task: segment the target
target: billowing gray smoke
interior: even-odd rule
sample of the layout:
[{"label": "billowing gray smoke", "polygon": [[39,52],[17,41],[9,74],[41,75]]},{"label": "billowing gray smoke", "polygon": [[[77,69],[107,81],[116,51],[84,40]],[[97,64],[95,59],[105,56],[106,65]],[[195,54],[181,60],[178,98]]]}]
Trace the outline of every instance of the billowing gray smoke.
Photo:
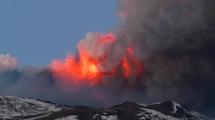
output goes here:
[{"label": "billowing gray smoke", "polygon": [[136,54],[143,59],[146,69],[148,69],[148,73],[143,77],[146,85],[145,93],[150,96],[150,99],[155,100],[171,99],[202,110],[209,110],[213,109],[213,114],[215,107],[215,56],[214,52],[215,50],[215,6],[215,0],[118,0],[119,11],[118,12],[121,18],[119,34],[119,39],[126,41],[125,44],[135,44],[137,49]]},{"label": "billowing gray smoke", "polygon": [[[215,56],[213,52],[215,51],[215,13],[214,0],[118,0],[118,9],[117,13],[120,17],[119,25],[115,33],[118,40],[111,50],[111,59],[114,63],[118,59],[126,48],[131,45],[135,48],[134,53],[143,63],[145,68],[143,73],[132,85],[123,80],[122,76],[116,76],[105,79],[100,85],[94,86],[89,86],[84,84],[74,85],[69,84],[65,81],[59,80],[49,68],[14,68],[14,66],[7,69],[0,70],[0,95],[10,95],[47,100],[64,104],[79,105],[96,105],[113,104],[129,100],[140,102],[154,102],[168,100],[174,100],[182,104],[215,116]],[[4,58],[4,66],[8,67],[5,61],[12,60]]]}]

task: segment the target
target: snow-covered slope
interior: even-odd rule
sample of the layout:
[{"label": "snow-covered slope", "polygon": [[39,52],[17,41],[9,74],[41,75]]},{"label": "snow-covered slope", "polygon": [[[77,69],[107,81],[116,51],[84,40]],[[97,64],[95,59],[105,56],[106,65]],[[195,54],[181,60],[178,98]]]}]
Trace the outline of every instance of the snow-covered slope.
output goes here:
[{"label": "snow-covered slope", "polygon": [[62,110],[62,108],[58,107],[53,104],[47,103],[41,101],[30,99],[19,98],[17,97],[8,96],[4,97],[0,97],[0,118],[3,119],[8,119],[15,118],[21,116],[27,116],[34,115],[45,114],[54,112]]},{"label": "snow-covered slope", "polygon": [[157,118],[157,116],[158,116],[165,119],[175,120],[180,119],[185,120],[183,119],[190,120],[210,120],[210,118],[208,118],[198,113],[193,111],[189,111],[185,109],[179,104],[173,101],[169,101],[165,102],[159,103],[148,105],[142,105],[142,107],[141,108],[140,106],[141,112],[136,115],[142,117],[140,118],[144,120],[149,117],[145,115],[147,113],[151,114],[148,116]]},{"label": "snow-covered slope", "polygon": [[6,120],[10,119],[21,120],[213,120],[204,116],[203,116],[198,113],[184,109],[182,106],[175,102],[171,101],[164,102],[153,104],[148,105],[131,102],[125,102],[121,104],[116,105],[109,108],[100,109],[96,109],[89,107],[83,107],[79,106],[73,107],[67,107],[60,105],[55,104],[48,102],[41,101],[30,99],[21,98],[15,97],[8,96],[4,97],[0,97],[0,119]]}]

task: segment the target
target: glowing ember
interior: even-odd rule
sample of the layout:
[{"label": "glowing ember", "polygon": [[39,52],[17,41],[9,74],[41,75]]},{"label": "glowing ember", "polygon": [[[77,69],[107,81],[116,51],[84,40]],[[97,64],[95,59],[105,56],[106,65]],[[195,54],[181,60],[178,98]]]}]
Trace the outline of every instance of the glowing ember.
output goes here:
[{"label": "glowing ember", "polygon": [[[128,79],[133,75],[137,76],[140,71],[143,67],[141,63],[133,54],[134,54],[134,50],[132,47],[128,47],[126,52],[125,53],[124,57],[122,57],[119,61],[118,65],[112,66],[111,69],[107,69],[110,71],[105,71],[106,69],[107,64],[112,64],[110,63],[112,62],[108,61],[108,57],[110,57],[111,53],[107,54],[110,50],[112,46],[116,41],[116,36],[115,38],[114,34],[110,33],[103,35],[97,33],[95,34],[91,33],[87,35],[86,39],[82,40],[78,45],[78,57],[74,57],[70,56],[66,58],[63,62],[58,60],[53,61],[51,64],[51,68],[55,73],[56,75],[68,80],[72,82],[73,83],[79,83],[86,82],[90,84],[94,85],[100,82],[106,76],[113,76],[117,73],[113,72],[120,68],[122,72],[123,73],[121,73],[124,78]],[[117,67],[117,66],[121,66],[122,67]]]},{"label": "glowing ember", "polygon": [[129,78],[129,77],[131,74],[131,70],[127,59],[125,57],[122,61],[123,74],[125,78]]}]

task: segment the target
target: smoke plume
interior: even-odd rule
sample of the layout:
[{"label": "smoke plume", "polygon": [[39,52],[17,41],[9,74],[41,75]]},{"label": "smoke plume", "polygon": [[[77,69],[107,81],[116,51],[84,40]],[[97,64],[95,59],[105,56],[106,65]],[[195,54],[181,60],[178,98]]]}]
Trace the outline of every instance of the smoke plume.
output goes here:
[{"label": "smoke plume", "polygon": [[215,77],[214,73],[215,69],[215,57],[213,52],[215,51],[215,34],[214,36],[215,28],[215,16],[213,13],[215,9],[213,6],[215,3],[213,0],[166,0],[162,1],[158,0],[118,0],[118,5],[119,9],[118,13],[121,18],[120,27],[118,33],[119,37],[126,45],[131,43],[135,45],[137,49],[136,54],[144,60],[145,66],[149,72],[143,77],[146,84],[146,88],[143,92],[149,95],[152,100],[160,100],[171,99],[195,108],[198,108],[202,110],[215,108],[214,100],[215,102]]},{"label": "smoke plume", "polygon": [[64,60],[53,60],[48,67],[40,68],[30,68],[28,67],[16,68],[17,60],[7,55],[0,56],[0,95],[11,95],[46,100],[64,104],[77,105],[101,106],[114,104],[128,100],[145,103],[169,100],[173,100],[191,108],[213,115],[215,110],[215,57],[213,52],[215,51],[215,23],[214,6],[215,2],[211,0],[119,0],[117,1],[118,9],[117,14],[119,17],[119,24],[116,28],[116,30],[106,34],[94,33],[88,33],[85,38],[81,40],[77,47],[78,50],[77,55],[70,55]]}]

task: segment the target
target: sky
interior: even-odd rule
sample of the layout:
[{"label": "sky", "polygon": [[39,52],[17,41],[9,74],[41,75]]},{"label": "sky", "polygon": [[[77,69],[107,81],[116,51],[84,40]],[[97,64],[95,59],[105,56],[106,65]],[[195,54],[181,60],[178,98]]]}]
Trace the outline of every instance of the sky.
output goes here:
[{"label": "sky", "polygon": [[113,27],[116,22],[116,4],[115,0],[49,0],[1,0],[0,3],[0,54],[4,54],[8,53],[16,57],[21,65],[27,65],[31,66],[38,65],[40,66],[49,64],[51,60],[58,58],[62,58],[69,53],[75,53],[76,47],[77,42],[81,39],[85,37],[86,33],[91,32],[99,32],[104,33],[110,31]]}]

